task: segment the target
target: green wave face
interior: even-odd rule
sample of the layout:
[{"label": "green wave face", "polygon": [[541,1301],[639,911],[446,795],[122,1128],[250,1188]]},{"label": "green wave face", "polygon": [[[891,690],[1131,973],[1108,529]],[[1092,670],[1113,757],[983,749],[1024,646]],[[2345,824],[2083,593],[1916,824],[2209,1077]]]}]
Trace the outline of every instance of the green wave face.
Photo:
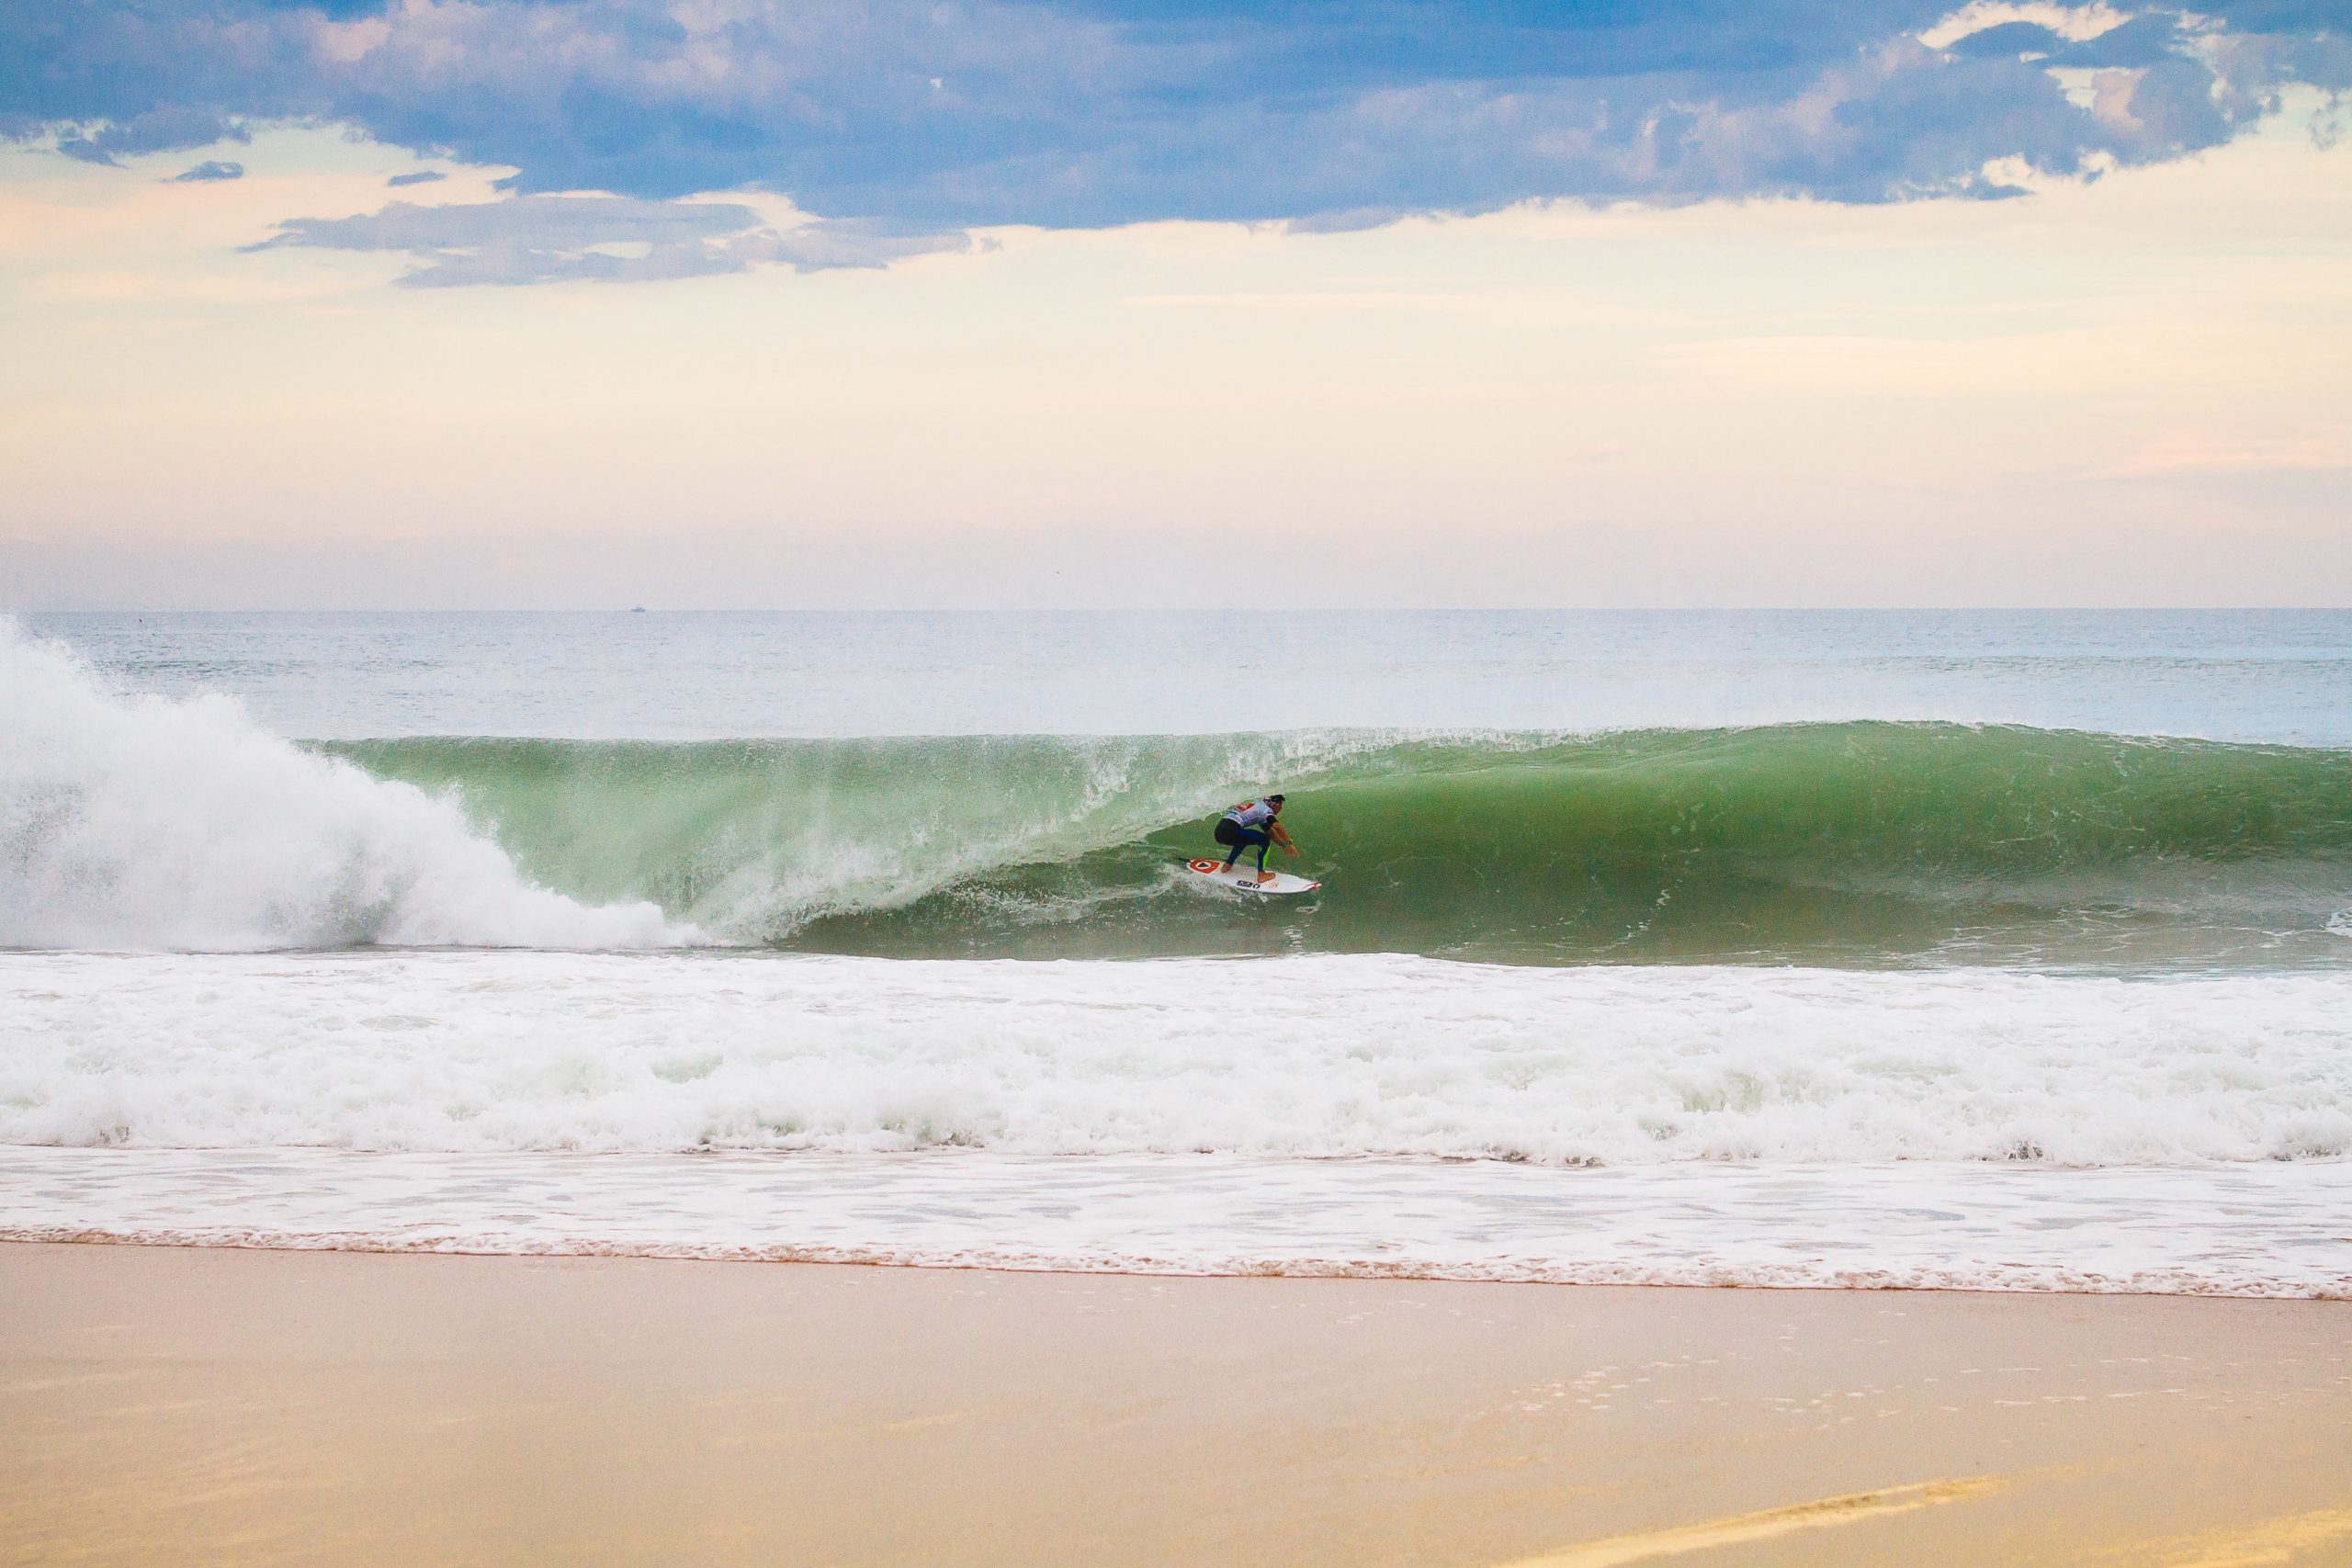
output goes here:
[{"label": "green wave face", "polygon": [[[578,897],[650,897],[728,941],[882,953],[1028,956],[1378,950],[1545,963],[1746,958],[1820,961],[2352,962],[2352,753],[1957,725],[1864,723],[1726,730],[1416,739],[1360,733],[1198,738],[1039,738],[668,744],[408,739],[328,747],[378,774],[447,790],[538,880]],[[1214,813],[1244,795],[1286,788],[1285,823],[1307,853],[1293,865],[1325,883],[1306,899],[1261,901],[1190,884],[1175,863],[1209,850]]]}]

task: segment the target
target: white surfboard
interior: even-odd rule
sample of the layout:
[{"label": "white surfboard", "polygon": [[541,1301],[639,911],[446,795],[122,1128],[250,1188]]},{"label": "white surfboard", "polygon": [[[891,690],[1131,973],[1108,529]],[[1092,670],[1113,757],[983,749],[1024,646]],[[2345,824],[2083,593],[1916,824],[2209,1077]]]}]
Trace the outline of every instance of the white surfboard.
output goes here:
[{"label": "white surfboard", "polygon": [[1267,895],[1294,895],[1313,891],[1319,886],[1319,882],[1280,872],[1273,873],[1270,879],[1261,883],[1253,865],[1238,863],[1228,868],[1222,861],[1211,859],[1193,859],[1184,863],[1185,871],[1201,878],[1246,892]]}]

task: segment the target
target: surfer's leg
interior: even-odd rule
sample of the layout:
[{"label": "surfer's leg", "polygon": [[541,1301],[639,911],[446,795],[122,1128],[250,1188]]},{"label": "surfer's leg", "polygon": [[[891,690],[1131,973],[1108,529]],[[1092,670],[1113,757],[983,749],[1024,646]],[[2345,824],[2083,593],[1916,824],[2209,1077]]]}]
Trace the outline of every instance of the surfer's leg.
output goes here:
[{"label": "surfer's leg", "polygon": [[1257,871],[1261,881],[1265,879],[1264,858],[1271,840],[1271,834],[1262,829],[1237,828],[1235,847],[1232,857],[1226,863],[1228,867],[1234,866],[1241,847],[1254,847]]},{"label": "surfer's leg", "polygon": [[1244,828],[1227,819],[1220,821],[1216,832],[1217,840],[1231,847],[1224,863],[1228,869],[1236,865],[1239,854],[1244,848],[1255,846],[1259,869],[1262,874],[1264,854],[1271,836],[1262,829]]}]

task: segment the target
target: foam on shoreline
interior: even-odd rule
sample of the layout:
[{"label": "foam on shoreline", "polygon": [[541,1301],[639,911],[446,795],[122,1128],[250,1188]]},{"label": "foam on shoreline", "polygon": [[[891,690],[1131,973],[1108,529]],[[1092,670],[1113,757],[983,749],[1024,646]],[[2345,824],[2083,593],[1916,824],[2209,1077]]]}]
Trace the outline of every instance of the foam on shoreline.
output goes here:
[{"label": "foam on shoreline", "polygon": [[2352,1299],[2352,1266],[2341,1237],[2352,1203],[2352,1165],[2062,1171],[1937,1163],[1841,1167],[1690,1166],[1563,1171],[1511,1165],[1363,1160],[1273,1161],[1210,1156],[797,1156],[366,1155],[321,1151],[139,1151],[0,1148],[0,1240],[114,1242],[306,1250],[637,1257],[1097,1273],[1420,1279],[1574,1284],[1955,1290]]}]

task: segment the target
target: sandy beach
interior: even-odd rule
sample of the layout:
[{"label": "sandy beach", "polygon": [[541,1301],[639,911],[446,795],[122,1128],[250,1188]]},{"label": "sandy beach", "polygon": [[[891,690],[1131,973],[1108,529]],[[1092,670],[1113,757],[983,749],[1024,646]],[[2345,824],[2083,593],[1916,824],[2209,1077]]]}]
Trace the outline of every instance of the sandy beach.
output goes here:
[{"label": "sandy beach", "polygon": [[2334,1564],[2352,1561],[2352,1303],[1925,1292],[1652,1290],[1270,1279],[1169,1279],[779,1265],[16,1245],[0,1249],[0,1558],[21,1563],[876,1562],[1690,1563]]}]

